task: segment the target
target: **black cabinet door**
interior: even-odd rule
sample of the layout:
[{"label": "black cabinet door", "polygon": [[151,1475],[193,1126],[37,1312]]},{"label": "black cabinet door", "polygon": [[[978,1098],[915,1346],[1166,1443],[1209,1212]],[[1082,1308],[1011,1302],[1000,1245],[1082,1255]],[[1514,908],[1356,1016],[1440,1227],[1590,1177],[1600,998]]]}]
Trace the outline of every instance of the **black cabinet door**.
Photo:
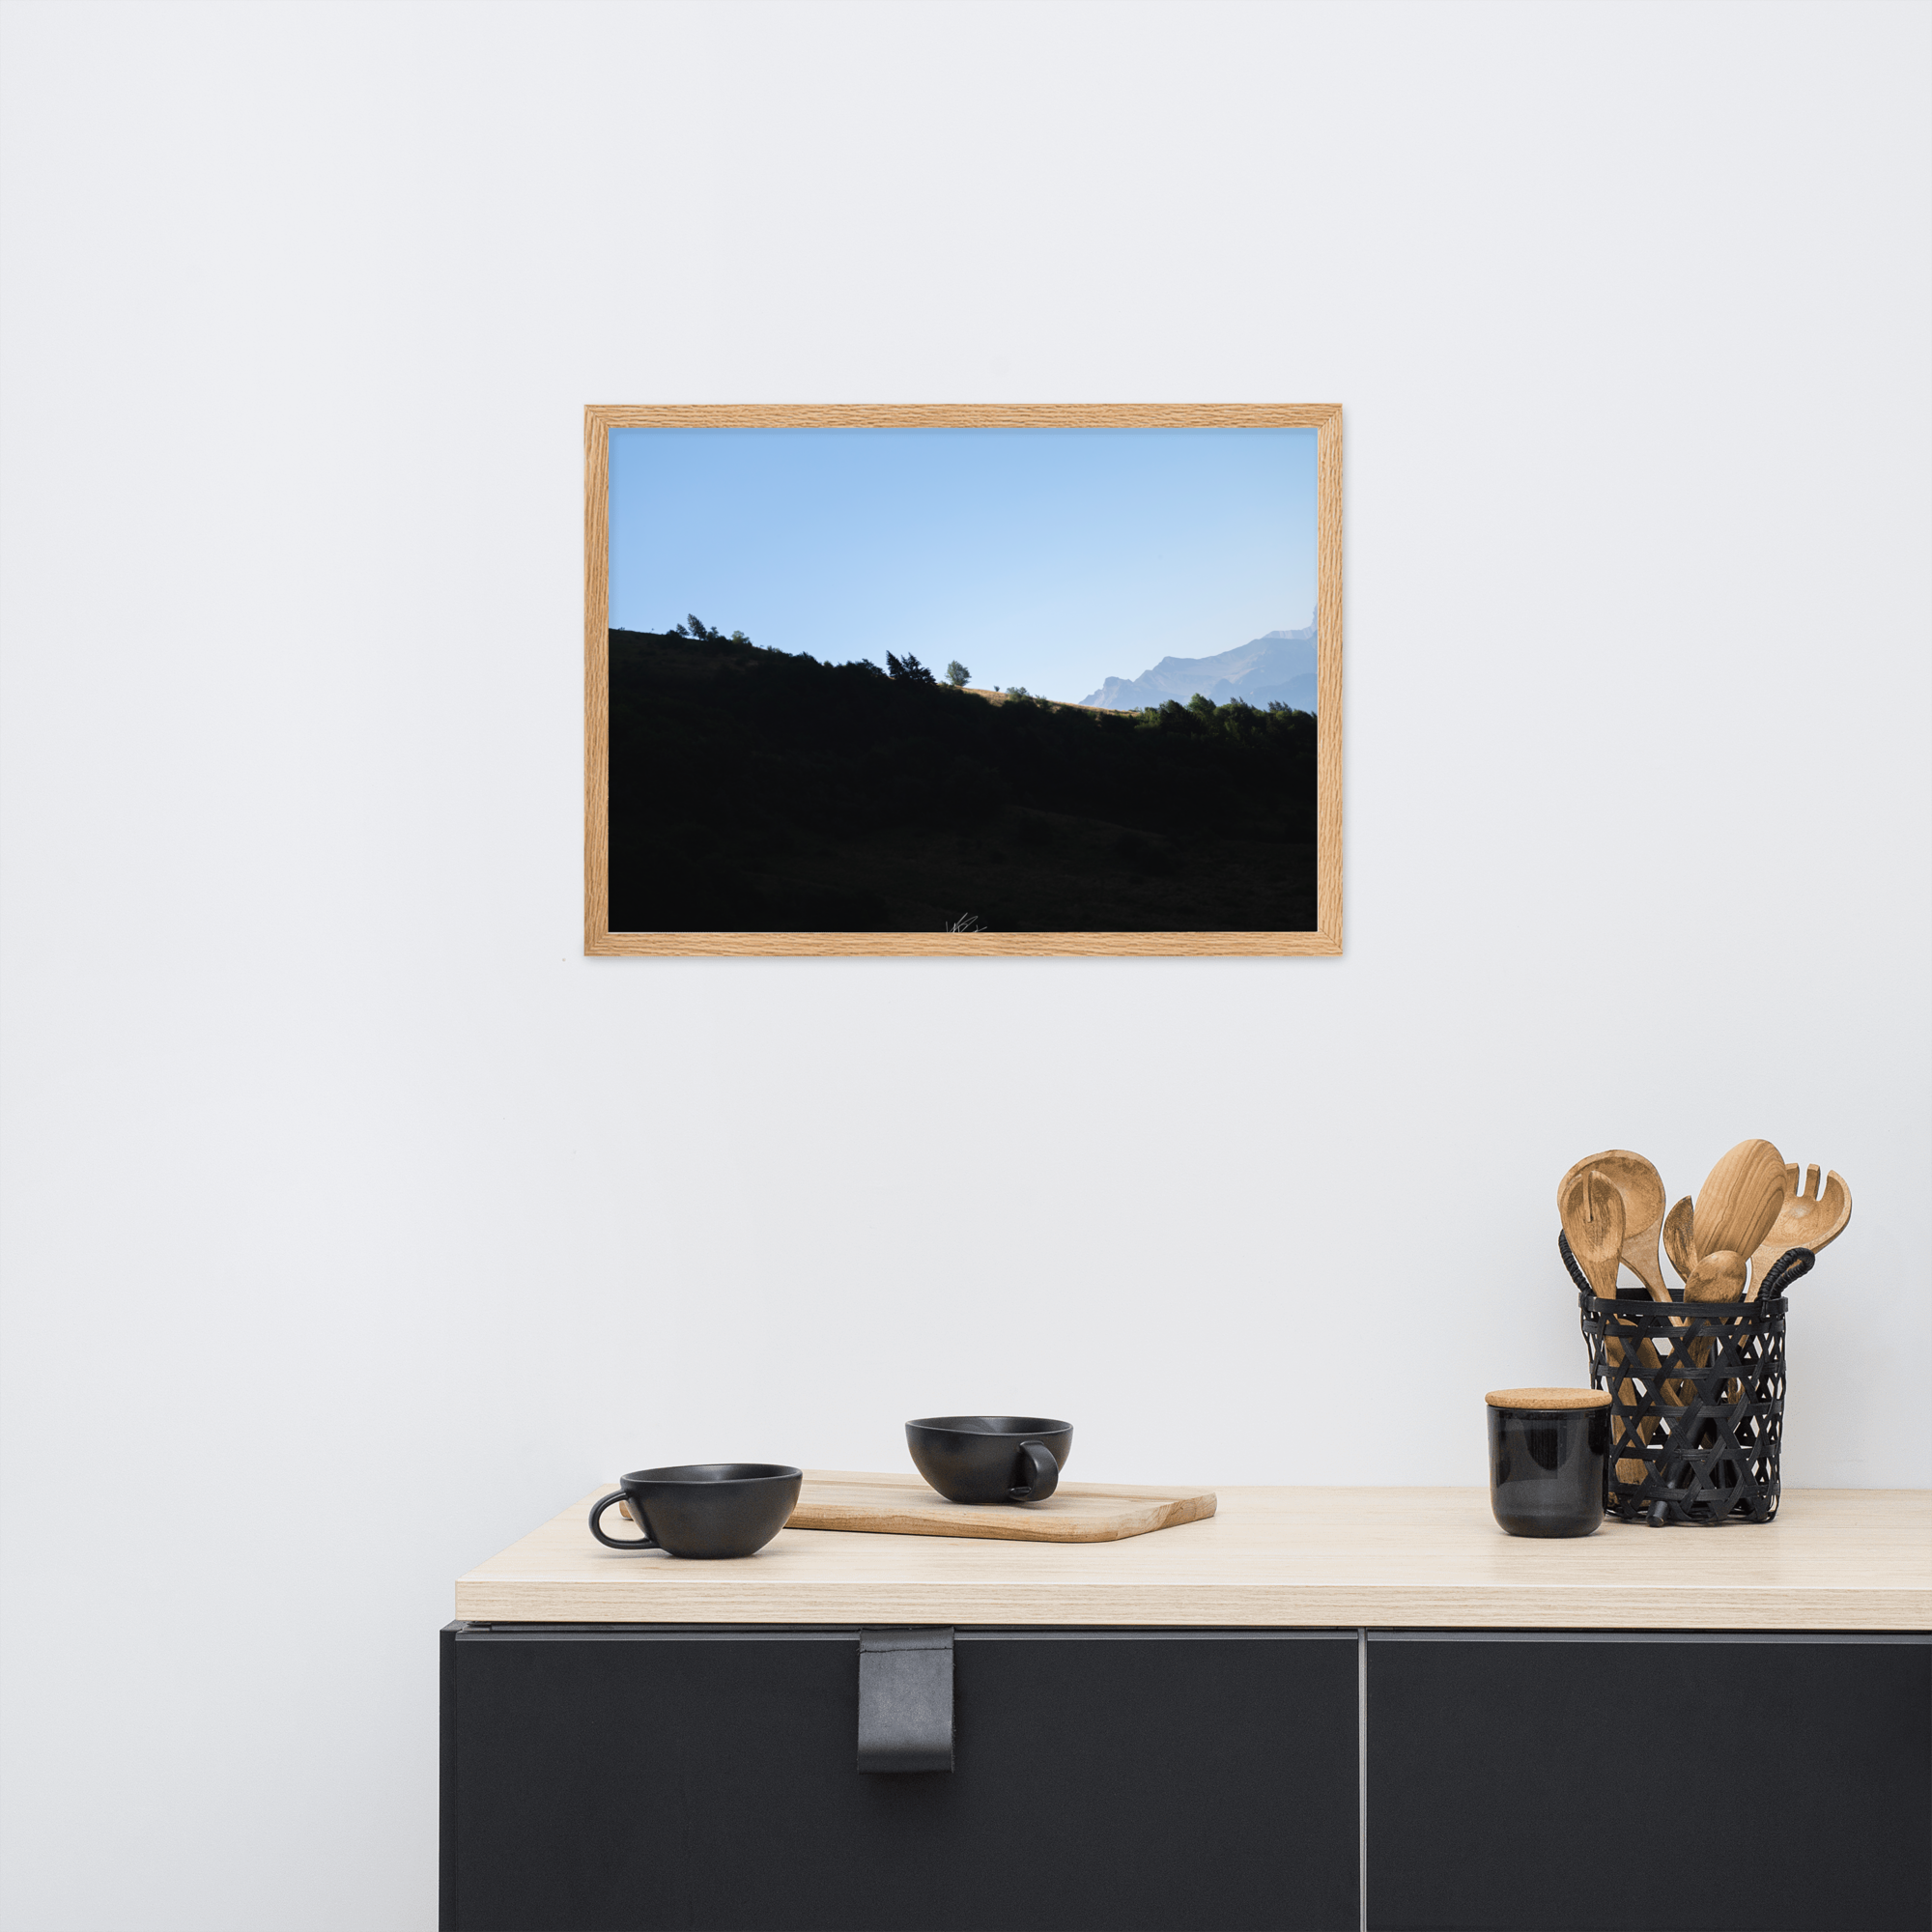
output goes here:
[{"label": "black cabinet door", "polygon": [[1932,1904],[1932,1639],[1614,1634],[1370,1634],[1368,1645],[1368,1924],[1381,1932],[1489,1928],[1500,1932],[1926,1932]]},{"label": "black cabinet door", "polygon": [[857,1772],[858,1631],[457,1628],[444,1633],[443,1925],[458,1932],[601,1932],[671,1926],[742,1932],[1185,1932],[1185,1928],[1353,1928],[1359,1922],[1357,1647],[1354,1634],[960,1631],[954,1654],[956,1757],[952,1774],[876,1776]]}]

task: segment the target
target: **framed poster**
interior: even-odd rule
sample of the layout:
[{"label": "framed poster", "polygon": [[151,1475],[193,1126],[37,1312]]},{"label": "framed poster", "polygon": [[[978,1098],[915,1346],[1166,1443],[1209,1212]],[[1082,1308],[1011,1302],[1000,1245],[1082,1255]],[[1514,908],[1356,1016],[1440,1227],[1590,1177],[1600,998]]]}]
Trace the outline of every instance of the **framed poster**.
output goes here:
[{"label": "framed poster", "polygon": [[586,411],[585,950],[592,954],[1333,954],[1342,952],[1341,409],[1326,406],[592,407]]}]

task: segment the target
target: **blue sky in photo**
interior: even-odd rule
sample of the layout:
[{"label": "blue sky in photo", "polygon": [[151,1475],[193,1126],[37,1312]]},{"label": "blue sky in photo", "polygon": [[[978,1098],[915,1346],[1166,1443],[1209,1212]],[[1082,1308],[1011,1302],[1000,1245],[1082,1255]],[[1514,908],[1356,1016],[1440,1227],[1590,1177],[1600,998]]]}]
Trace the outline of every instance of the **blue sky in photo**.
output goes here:
[{"label": "blue sky in photo", "polygon": [[1209,657],[1275,629],[1308,625],[1316,602],[1316,432],[1308,429],[639,429],[611,432],[611,621],[614,628],[662,631],[691,613],[759,644],[837,662],[912,652],[937,672],[958,658],[980,687],[1020,685],[1048,697],[1080,700],[1112,674],[1132,679],[1166,656]]}]

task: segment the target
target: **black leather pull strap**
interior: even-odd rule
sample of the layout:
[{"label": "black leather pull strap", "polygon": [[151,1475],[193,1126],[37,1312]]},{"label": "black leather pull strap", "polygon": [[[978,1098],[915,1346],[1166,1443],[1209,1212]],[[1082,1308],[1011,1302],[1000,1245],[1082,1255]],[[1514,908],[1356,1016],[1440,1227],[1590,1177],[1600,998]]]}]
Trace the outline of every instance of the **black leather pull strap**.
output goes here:
[{"label": "black leather pull strap", "polygon": [[860,1648],[857,1769],[862,1773],[888,1774],[952,1772],[953,1768],[953,1631],[945,1629],[862,1631]]}]

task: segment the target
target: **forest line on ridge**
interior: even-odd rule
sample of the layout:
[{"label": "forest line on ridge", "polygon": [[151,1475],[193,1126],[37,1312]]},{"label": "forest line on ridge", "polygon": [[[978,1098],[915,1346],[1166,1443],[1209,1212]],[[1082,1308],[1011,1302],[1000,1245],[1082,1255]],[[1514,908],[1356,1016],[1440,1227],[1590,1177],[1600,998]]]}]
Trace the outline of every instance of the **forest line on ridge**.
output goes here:
[{"label": "forest line on ridge", "polygon": [[1095,711],[1009,694],[1002,702],[862,662],[836,666],[724,637],[612,631],[610,638],[611,929],[616,930],[937,930],[962,923],[991,930],[1311,930],[1315,923],[1316,720],[1307,712],[1196,699],[1134,713]]}]

